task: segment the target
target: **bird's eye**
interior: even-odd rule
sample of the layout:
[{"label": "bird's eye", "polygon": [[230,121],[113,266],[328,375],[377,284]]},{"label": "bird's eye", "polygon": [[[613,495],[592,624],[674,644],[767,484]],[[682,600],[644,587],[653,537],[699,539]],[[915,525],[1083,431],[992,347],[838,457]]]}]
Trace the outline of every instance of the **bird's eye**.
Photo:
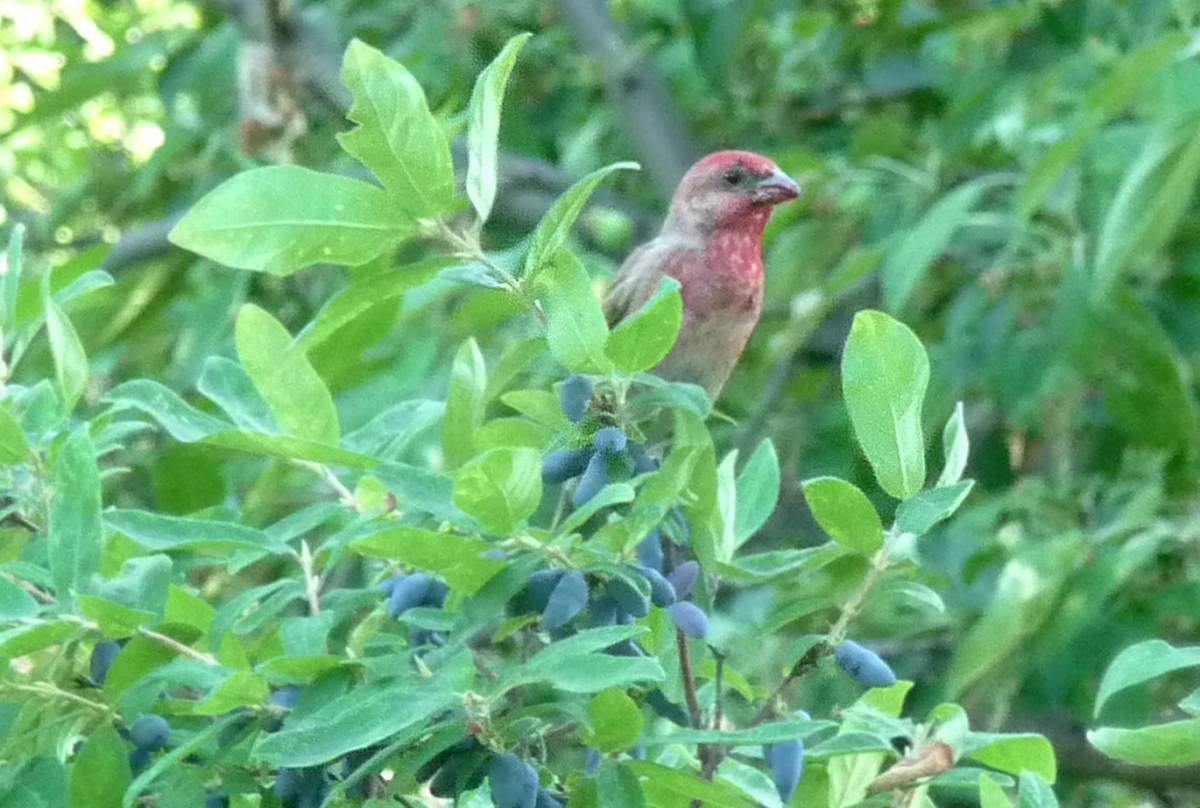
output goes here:
[{"label": "bird's eye", "polygon": [[736,186],[741,182],[743,175],[742,170],[740,166],[733,166],[725,171],[723,175],[723,179],[726,184],[730,186]]}]

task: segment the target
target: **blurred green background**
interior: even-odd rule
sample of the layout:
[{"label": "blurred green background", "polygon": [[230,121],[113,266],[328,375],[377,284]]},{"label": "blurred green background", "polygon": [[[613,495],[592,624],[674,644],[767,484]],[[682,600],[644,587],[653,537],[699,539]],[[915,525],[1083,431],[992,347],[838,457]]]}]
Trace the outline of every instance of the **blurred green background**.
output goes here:
[{"label": "blurred green background", "polygon": [[[920,715],[945,698],[960,699],[979,728],[1046,732],[1059,752],[1060,792],[1070,805],[1200,805],[1200,767],[1142,770],[1103,759],[1084,740],[1100,673],[1120,648],[1151,636],[1186,644],[1200,637],[1200,435],[1194,374],[1200,367],[1200,219],[1194,199],[1200,164],[1200,1],[1110,0],[823,2],[684,0],[435,1],[0,0],[0,230],[24,222],[33,268],[53,267],[56,288],[100,267],[117,280],[71,308],[93,366],[91,402],[120,380],[146,376],[188,392],[209,354],[232,354],[232,317],[243,300],[256,300],[297,330],[354,271],[321,266],[284,279],[223,269],[169,245],[165,233],[197,197],[243,168],[282,160],[351,174],[358,170],[335,146],[349,98],[337,71],[343,46],[356,35],[407,65],[456,134],[476,74],[513,33],[535,31],[511,83],[502,126],[501,191],[485,242],[496,251],[514,247],[569,181],[614,160],[638,159],[644,171],[618,175],[580,220],[579,241],[599,294],[625,253],[655,230],[676,180],[696,156],[725,146],[763,151],[803,183],[802,200],[779,209],[766,234],[768,289],[763,321],[718,408],[730,418],[715,422],[719,450],[750,450],[766,435],[778,446],[785,476],[781,504],[756,549],[823,541],[805,508],[798,480],[828,472],[876,489],[852,441],[836,366],[852,313],[882,307],[912,326],[929,347],[934,370],[926,432],[934,435],[961,399],[973,442],[968,474],[979,481],[965,508],[923,544],[922,578],[945,604],[904,588],[873,594],[860,631],[916,682],[911,709]],[[311,357],[335,392],[347,431],[399,397],[441,398],[452,353],[466,334],[482,335],[489,360],[526,333],[520,316],[494,293],[435,280],[371,310]],[[310,480],[217,450],[145,435],[123,456],[133,467],[109,478],[108,502],[184,514],[240,495],[246,513],[277,517],[308,497]],[[740,594],[716,632],[770,678],[784,663],[813,591],[776,598]],[[1163,719],[1194,682],[1184,674],[1144,686],[1105,712],[1106,723],[1138,725]],[[52,374],[47,348],[37,343],[16,380]],[[416,244],[388,261],[407,265],[427,253]],[[802,697],[820,703],[826,682],[816,681]],[[854,583],[833,568],[826,590]],[[228,581],[202,582],[215,597]]]}]

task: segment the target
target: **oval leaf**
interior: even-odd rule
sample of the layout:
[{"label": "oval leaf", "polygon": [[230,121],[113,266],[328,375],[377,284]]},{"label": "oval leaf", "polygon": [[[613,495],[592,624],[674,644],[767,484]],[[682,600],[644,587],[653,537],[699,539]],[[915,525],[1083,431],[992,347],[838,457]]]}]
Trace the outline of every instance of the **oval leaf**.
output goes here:
[{"label": "oval leaf", "polygon": [[245,304],[239,312],[235,330],[237,351],[243,365],[283,431],[289,435],[336,445],[340,438],[339,419],[330,392],[301,349],[295,346],[286,328],[267,312],[252,304]]},{"label": "oval leaf", "polygon": [[1139,765],[1178,766],[1200,763],[1200,720],[1196,718],[1132,729],[1104,727],[1087,732],[1088,740],[1100,751],[1111,758]]},{"label": "oval leaf", "polygon": [[284,275],[319,262],[355,266],[373,259],[414,232],[411,221],[392,204],[383,190],[358,180],[317,172],[297,166],[271,166],[237,174],[203,197],[172,230],[169,237],[174,244],[231,267]]},{"label": "oval leaf", "polygon": [[506,86],[520,51],[531,36],[528,32],[511,38],[493,61],[477,78],[468,107],[468,126],[467,130],[468,160],[466,190],[481,223],[488,219],[495,198],[497,179],[497,145],[501,110]]},{"label": "oval leaf", "polygon": [[570,371],[603,374],[611,371],[611,364],[605,353],[605,345],[610,336],[607,323],[599,302],[592,290],[591,280],[578,258],[567,249],[560,249],[554,259],[538,277],[536,284],[538,294],[544,304],[547,320],[547,338],[551,351],[559,362]]},{"label": "oval leaf", "polygon": [[639,170],[640,166],[633,162],[619,162],[594,171],[577,182],[561,195],[539,223],[532,237],[532,242],[525,266],[526,276],[532,281],[565,243],[571,228],[599,183],[616,170]]},{"label": "oval leaf", "polygon": [[819,477],[802,482],[804,494],[814,517],[824,530],[840,545],[865,554],[876,552],[883,545],[883,528],[879,516],[865,494],[853,484],[835,477]]},{"label": "oval leaf", "polygon": [[609,337],[605,350],[608,356],[619,369],[630,374],[648,370],[658,364],[670,351],[676,342],[683,318],[683,307],[679,281],[670,277],[663,277],[653,296],[636,312],[621,321]]},{"label": "oval leaf", "polygon": [[1125,689],[1181,669],[1200,666],[1200,647],[1176,648],[1161,640],[1155,639],[1135,644],[1126,648],[1114,659],[1105,672],[1098,690],[1093,715],[1098,716],[1106,703],[1115,694]]},{"label": "oval leaf", "polygon": [[929,378],[929,361],[923,345],[907,326],[881,312],[868,310],[856,314],[846,345],[842,362],[843,392],[856,437],[868,459],[882,488],[893,497],[906,500],[922,489],[925,478],[925,465],[921,410]]}]

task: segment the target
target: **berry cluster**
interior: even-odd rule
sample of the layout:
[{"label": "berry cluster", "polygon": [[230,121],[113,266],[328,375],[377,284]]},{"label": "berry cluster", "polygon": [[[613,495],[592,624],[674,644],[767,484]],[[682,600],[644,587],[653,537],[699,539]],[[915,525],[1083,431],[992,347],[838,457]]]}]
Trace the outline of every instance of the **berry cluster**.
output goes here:
[{"label": "berry cluster", "polygon": [[[577,507],[589,501],[613,479],[651,472],[659,467],[658,461],[650,456],[644,444],[629,441],[627,434],[617,426],[604,426],[594,431],[590,443],[579,447],[554,451],[547,455],[543,462],[542,475],[544,483],[552,484],[580,478],[571,499]],[[593,385],[585,376],[575,375],[566,379],[560,387],[560,402],[562,410],[569,420],[577,424],[582,423],[593,395]]]}]

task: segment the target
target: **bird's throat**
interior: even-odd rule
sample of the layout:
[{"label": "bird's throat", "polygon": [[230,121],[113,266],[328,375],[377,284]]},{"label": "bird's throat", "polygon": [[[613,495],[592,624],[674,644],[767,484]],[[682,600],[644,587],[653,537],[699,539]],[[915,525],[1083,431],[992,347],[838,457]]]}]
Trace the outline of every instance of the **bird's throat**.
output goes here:
[{"label": "bird's throat", "polygon": [[770,208],[764,207],[753,211],[734,226],[720,227],[708,236],[706,250],[709,266],[744,281],[761,283],[763,274],[761,246],[762,234],[770,214]]}]

